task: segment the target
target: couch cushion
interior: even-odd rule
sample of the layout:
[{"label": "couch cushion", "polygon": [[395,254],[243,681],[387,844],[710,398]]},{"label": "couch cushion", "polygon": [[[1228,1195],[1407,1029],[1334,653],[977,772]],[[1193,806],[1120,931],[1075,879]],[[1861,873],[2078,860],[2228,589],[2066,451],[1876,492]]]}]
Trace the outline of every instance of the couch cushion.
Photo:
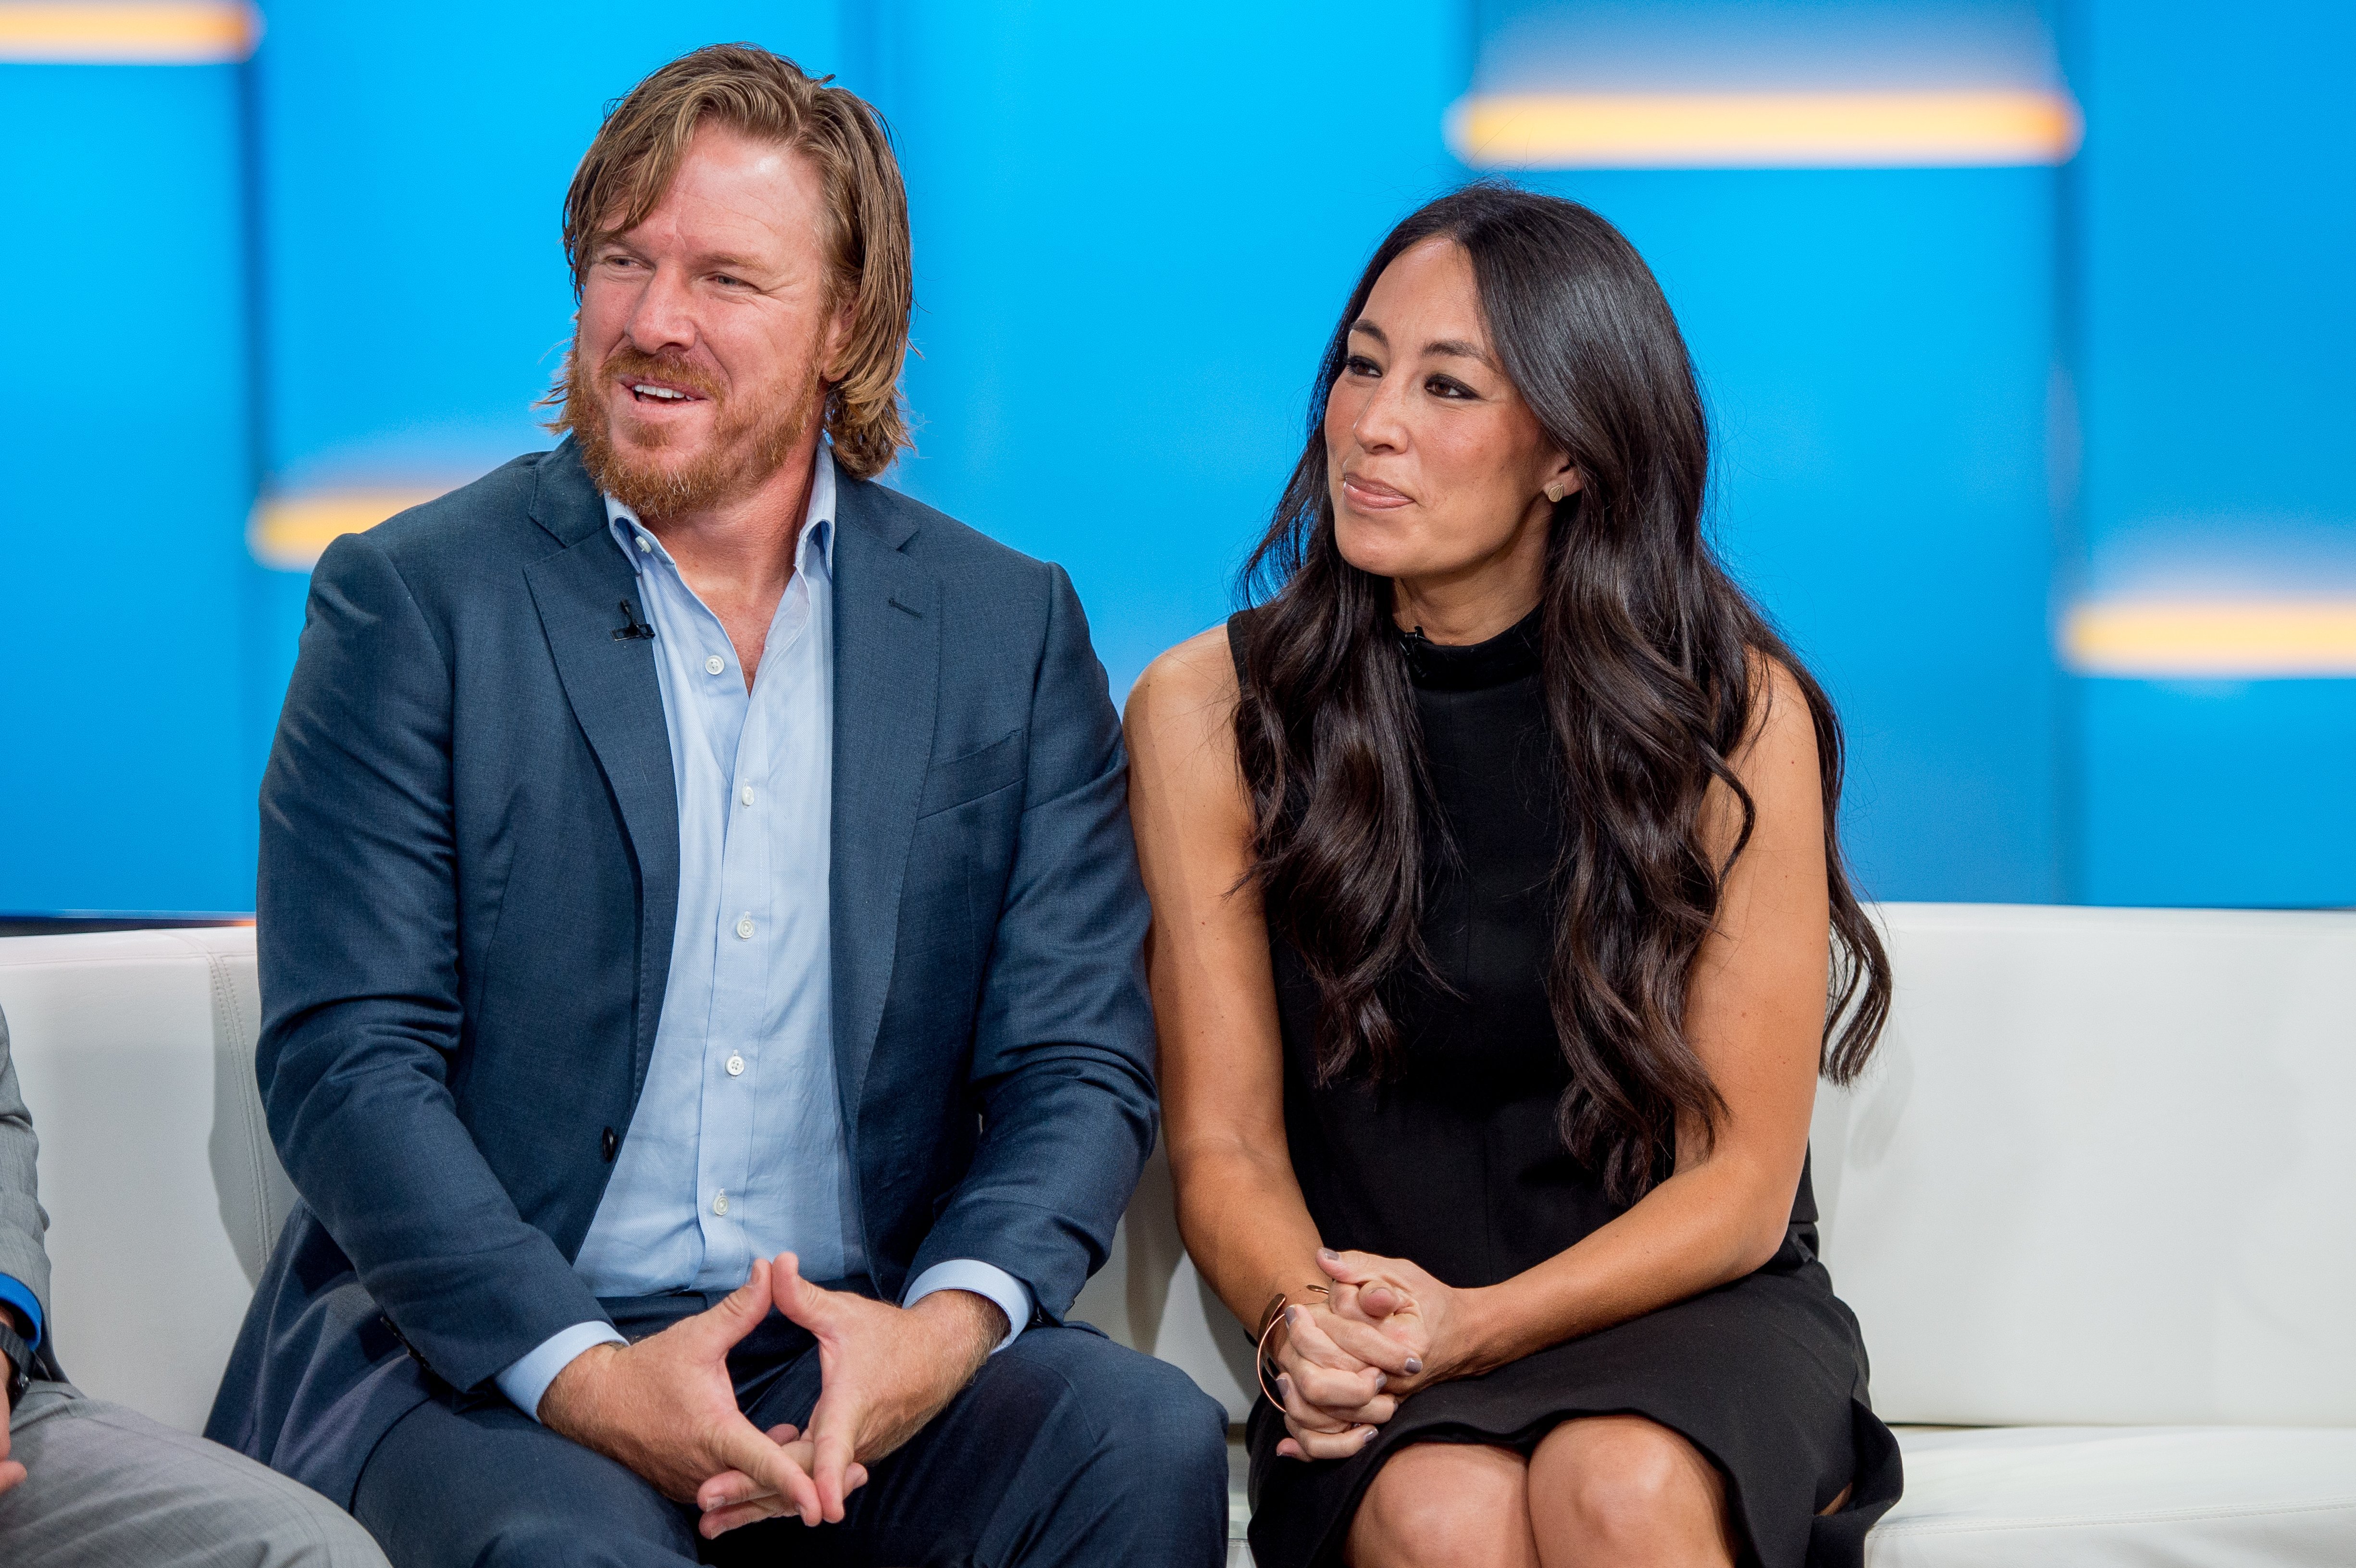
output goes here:
[{"label": "couch cushion", "polygon": [[2346,1332],[2356,1281],[2356,913],[1882,905],[1898,987],[1884,1048],[1853,1096],[1821,1092],[1814,1144],[1827,1265],[1864,1327],[1876,1407],[1891,1422],[1965,1424],[2356,1424],[2356,1336]]},{"label": "couch cushion", "polygon": [[2063,1563],[2081,1568],[2340,1568],[2356,1562],[2356,1430],[2319,1428],[2126,1428],[2062,1427],[1965,1430],[1898,1429],[1906,1469],[1905,1495],[1868,1540],[1868,1568],[2012,1568],[2019,1564]]},{"label": "couch cushion", "polygon": [[293,1197],[264,1134],[252,1071],[259,1008],[250,927],[0,939],[0,1008],[10,1024],[12,1052],[39,1143],[39,1195],[49,1214],[55,1339],[65,1371],[80,1386],[187,1431],[200,1428],[268,1247]]},{"label": "couch cushion", "polygon": [[[2356,1178],[2356,914],[1889,904],[1878,907],[1898,975],[1895,1011],[1881,1053],[1854,1093],[1821,1088],[1812,1142],[1827,1264],[1864,1326],[1877,1408],[1895,1422],[2356,1424],[2356,1339],[2341,1325],[2355,1289]],[[1250,1398],[1248,1339],[1194,1278],[1177,1239],[1168,1173],[1157,1156],[1133,1201],[1109,1262],[1083,1292],[1078,1315],[1184,1368],[1239,1419]]]}]

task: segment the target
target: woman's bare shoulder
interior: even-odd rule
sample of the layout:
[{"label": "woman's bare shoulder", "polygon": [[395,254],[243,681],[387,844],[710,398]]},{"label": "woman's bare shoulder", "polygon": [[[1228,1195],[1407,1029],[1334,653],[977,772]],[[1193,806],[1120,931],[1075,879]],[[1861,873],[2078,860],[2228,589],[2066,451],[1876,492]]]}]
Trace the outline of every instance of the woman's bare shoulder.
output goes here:
[{"label": "woman's bare shoulder", "polygon": [[1813,768],[1816,761],[1815,718],[1806,692],[1794,670],[1782,659],[1755,652],[1751,662],[1751,709],[1745,740],[1733,763],[1739,773],[1765,765],[1803,763]]},{"label": "woman's bare shoulder", "polygon": [[1215,625],[1165,650],[1150,664],[1130,690],[1124,719],[1132,734],[1143,729],[1160,736],[1192,735],[1199,739],[1231,723],[1238,687],[1225,625]]},{"label": "woman's bare shoulder", "polygon": [[1162,802],[1198,827],[1215,819],[1221,837],[1241,831],[1237,826],[1248,814],[1237,763],[1234,722],[1238,687],[1224,626],[1215,626],[1165,651],[1151,663],[1130,691],[1124,718],[1131,766],[1133,812]]}]

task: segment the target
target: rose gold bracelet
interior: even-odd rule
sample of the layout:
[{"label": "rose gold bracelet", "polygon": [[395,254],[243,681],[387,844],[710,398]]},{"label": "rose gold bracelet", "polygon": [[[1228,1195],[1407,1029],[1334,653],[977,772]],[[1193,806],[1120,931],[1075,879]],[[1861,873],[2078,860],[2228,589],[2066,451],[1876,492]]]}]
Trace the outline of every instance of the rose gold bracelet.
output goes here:
[{"label": "rose gold bracelet", "polygon": [[[1261,1392],[1281,1411],[1284,1400],[1270,1378],[1268,1344],[1275,1328],[1283,1321],[1290,1304],[1289,1296],[1280,1291],[1263,1311],[1263,1322],[1258,1339],[1256,1353],[1256,1369]],[[1330,1288],[1323,1284],[1304,1286],[1305,1292],[1330,1297]]]}]

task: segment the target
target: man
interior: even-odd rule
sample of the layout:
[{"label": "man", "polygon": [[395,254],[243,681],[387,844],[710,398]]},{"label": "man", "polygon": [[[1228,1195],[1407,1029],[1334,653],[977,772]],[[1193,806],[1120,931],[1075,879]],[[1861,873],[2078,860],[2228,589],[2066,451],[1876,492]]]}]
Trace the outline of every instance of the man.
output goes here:
[{"label": "man", "polygon": [[209,1430],[351,1506],[397,1563],[679,1563],[725,1544],[770,1562],[1210,1563],[1224,1552],[1224,1418],[1181,1374],[1062,1318],[1108,1243],[1152,1136],[1151,1029],[1139,956],[1147,918],[1124,809],[1125,763],[1106,685],[1067,580],[869,480],[905,441],[894,388],[911,306],[905,198],[887,141],[867,106],[764,50],[704,48],[655,72],[610,114],[574,176],[565,217],[581,309],[561,400],[567,441],[327,552],[262,794],[260,1073],[274,1140],[302,1200],[258,1292]]},{"label": "man", "polygon": [[89,1398],[66,1381],[51,1348],[46,1216],[37,1202],[37,1139],[19,1092],[5,1016],[0,1018],[0,1379],[5,1379],[5,1421],[0,1423],[0,1561],[15,1568],[102,1568],[130,1563],[176,1568],[381,1568],[385,1559],[362,1530],[320,1495],[217,1445],[161,1425],[124,1406]]}]

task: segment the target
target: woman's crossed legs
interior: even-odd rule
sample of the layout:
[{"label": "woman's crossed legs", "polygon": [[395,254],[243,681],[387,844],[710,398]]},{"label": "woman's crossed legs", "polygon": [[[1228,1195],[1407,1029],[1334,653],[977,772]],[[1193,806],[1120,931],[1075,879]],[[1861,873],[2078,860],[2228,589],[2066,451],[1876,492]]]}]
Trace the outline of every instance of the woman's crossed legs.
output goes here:
[{"label": "woman's crossed legs", "polygon": [[1732,1568],[1737,1550],[1722,1476],[1691,1443],[1665,1426],[1637,1415],[1576,1418],[1555,1427],[1528,1457],[1499,1446],[1431,1442],[1413,1444],[1387,1458],[1362,1499],[1349,1531],[1345,1558],[1352,1568]]}]

